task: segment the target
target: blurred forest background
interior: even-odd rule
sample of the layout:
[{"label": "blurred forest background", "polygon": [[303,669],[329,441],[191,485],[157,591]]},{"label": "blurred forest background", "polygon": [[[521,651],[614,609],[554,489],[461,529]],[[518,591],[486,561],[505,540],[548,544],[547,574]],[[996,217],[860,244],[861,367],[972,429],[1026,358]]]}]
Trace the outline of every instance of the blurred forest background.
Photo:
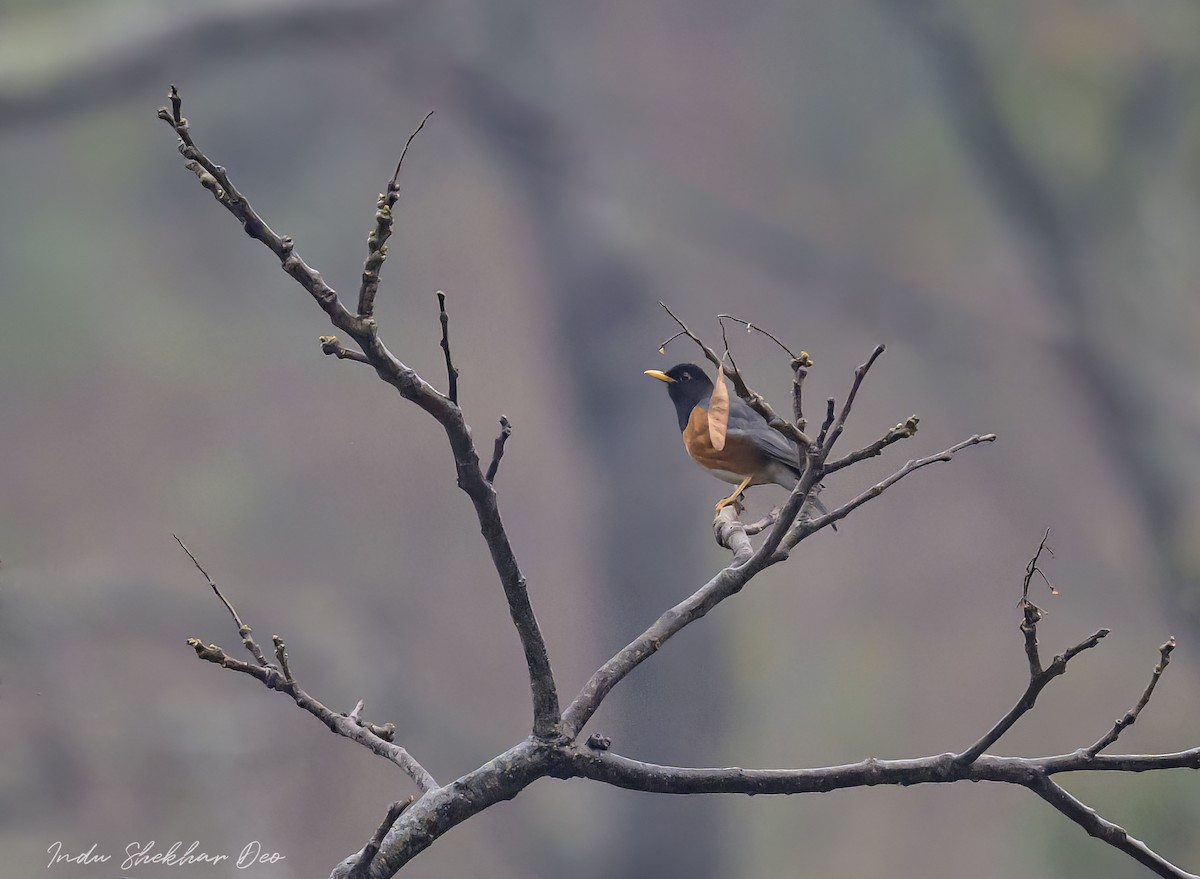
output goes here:
[{"label": "blurred forest background", "polygon": [[[46,867],[50,844],[121,852],[134,839],[236,852],[252,838],[288,859],[249,872],[274,879],[320,875],[362,845],[409,780],[253,681],[197,661],[186,636],[238,650],[231,620],[170,536],[181,535],[259,635],[283,634],[301,684],[331,707],[398,724],[398,738],[442,781],[472,769],[527,733],[531,711],[520,648],[440,428],[359,365],[322,356],[325,315],[187,174],[157,110],[175,82],[197,139],[276,229],[345,296],[356,291],[375,204],[406,138],[430,107],[438,112],[410,150],[377,312],[391,350],[442,386],[435,289],[447,290],[462,403],[484,451],[503,412],[516,427],[496,486],[566,698],[610,655],[728,560],[711,539],[711,506],[724,488],[686,460],[666,394],[641,371],[699,358],[683,339],[656,353],[673,328],[656,303],[664,299],[715,345],[718,311],[746,317],[814,356],[808,399],[846,394],[854,367],[882,340],[890,347],[860,396],[843,447],[862,445],[914,412],[921,432],[887,457],[830,478],[825,499],[839,503],[911,458],[992,429],[1001,439],[907,480],[761,578],[629,677],[590,724],[630,757],[681,764],[798,767],[962,749],[1011,706],[1027,679],[1016,608],[1023,569],[1047,526],[1053,529],[1043,648],[1052,654],[1104,625],[1113,629],[994,750],[1036,756],[1090,745],[1138,698],[1169,632],[1182,643],[1153,703],[1113,752],[1171,751],[1200,745],[1200,295],[1200,9],[1188,2],[1009,0],[487,2],[11,0],[0,5],[0,449],[0,876],[116,876],[113,868]],[[549,779],[453,831],[404,872],[419,877],[606,877],[1146,876],[1024,790],[962,785],[781,798],[668,798]],[[1200,870],[1200,784],[1192,773],[1071,778],[1065,786],[1173,861]],[[755,387],[786,408],[788,363],[765,338],[734,333],[733,351]],[[783,498],[767,487],[750,493],[752,513]]]}]

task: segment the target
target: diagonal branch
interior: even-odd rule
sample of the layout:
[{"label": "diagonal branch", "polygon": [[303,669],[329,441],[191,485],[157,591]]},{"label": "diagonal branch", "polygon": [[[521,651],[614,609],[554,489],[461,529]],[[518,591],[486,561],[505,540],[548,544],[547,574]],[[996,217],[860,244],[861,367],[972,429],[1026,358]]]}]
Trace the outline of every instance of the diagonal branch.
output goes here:
[{"label": "diagonal branch", "polygon": [[1176,639],[1172,636],[1159,648],[1160,660],[1154,669],[1150,680],[1141,697],[1134,707],[1114,723],[1113,728],[1104,736],[1085,751],[1090,757],[1094,757],[1115,742],[1125,728],[1134,724],[1141,712],[1147,705],[1162,675],[1170,661],[1170,656],[1176,646]]},{"label": "diagonal branch", "polygon": [[534,734],[542,739],[555,736],[559,717],[558,696],[545,643],[531,605],[526,584],[500,516],[496,494],[484,474],[461,409],[393,355],[380,339],[375,318],[352,315],[341,303],[335,290],[295,254],[292,240],[275,234],[231,182],[224,168],[216,165],[193,143],[188,121],[175,110],[180,95],[173,86],[170,95],[174,109],[160,108],[158,115],[174,129],[180,140],[180,150],[204,186],[212,192],[220,204],[237,217],[248,234],[268,247],[281,261],[281,267],[313,296],[335,327],[351,336],[380,378],[395,387],[400,394],[432,415],[443,426],[454,458],[459,486],[472,500],[479,524],[504,590],[511,617],[523,647],[530,680]]},{"label": "diagonal branch", "polygon": [[415,801],[411,794],[407,801],[396,801],[391,804],[383,820],[362,852],[354,866],[350,869],[347,879],[364,879],[371,864],[386,836],[400,816]]},{"label": "diagonal branch", "polygon": [[1096,811],[1080,801],[1044,774],[1037,774],[1025,785],[1061,813],[1080,826],[1091,836],[1098,838],[1131,857],[1148,868],[1157,875],[1171,879],[1199,879],[1196,875],[1181,869],[1160,856],[1139,840],[1133,837],[1122,827],[1100,816]]},{"label": "diagonal branch", "polygon": [[886,347],[882,344],[878,344],[866,362],[857,367],[854,374],[854,380],[849,393],[837,417],[827,435],[827,439],[822,444],[824,454],[827,455],[841,435],[857,394],[867,374],[874,363],[884,352]]},{"label": "diagonal branch", "polygon": [[252,629],[243,623],[236,611],[220,590],[209,574],[200,564],[195,556],[177,535],[172,535],[177,542],[193,563],[197,569],[206,580],[215,594],[232,616],[244,646],[262,668],[269,668],[270,664],[256,642],[251,636]]},{"label": "diagonal branch", "polygon": [[424,792],[438,788],[436,780],[402,747],[393,743],[394,724],[375,725],[359,720],[356,709],[354,716],[337,714],[305,692],[294,679],[288,664],[286,647],[278,635],[273,636],[279,667],[269,663],[251,633],[250,627],[241,622],[235,610],[184,544],[176,537],[177,541],[205,578],[217,596],[233,616],[244,644],[256,660],[257,664],[248,663],[231,657],[215,644],[204,645],[198,638],[188,638],[187,642],[201,659],[254,677],[268,687],[291,696],[296,704],[318,718],[333,732],[356,742],[397,764]]},{"label": "diagonal branch", "polygon": [[843,519],[857,508],[879,496],[890,487],[917,470],[935,463],[950,461],[958,452],[970,446],[995,441],[996,434],[977,434],[937,454],[909,461],[899,470],[840,507],[826,514],[807,521],[797,521],[791,528],[780,546],[785,553],[808,536]]},{"label": "diagonal branch", "polygon": [[869,445],[850,453],[825,465],[824,472],[828,475],[865,459],[881,455],[884,449],[894,443],[914,436],[918,430],[919,418],[914,414],[904,422],[898,424],[877,440]]},{"label": "diagonal branch", "polygon": [[692,595],[664,613],[643,633],[617,653],[595,672],[563,713],[562,720],[562,732],[569,739],[576,737],[610,691],[639,665],[659,650],[665,642],[686,626],[704,616],[719,603],[740,591],[751,578],[770,563],[757,560],[757,555],[743,565],[726,567]]}]

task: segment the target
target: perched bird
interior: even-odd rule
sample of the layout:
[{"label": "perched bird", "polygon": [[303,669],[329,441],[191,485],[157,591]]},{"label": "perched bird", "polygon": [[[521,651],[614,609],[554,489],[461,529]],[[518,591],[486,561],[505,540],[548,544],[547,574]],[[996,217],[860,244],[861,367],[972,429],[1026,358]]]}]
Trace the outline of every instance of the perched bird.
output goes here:
[{"label": "perched bird", "polygon": [[[685,448],[692,459],[721,480],[738,485],[733,493],[716,504],[717,511],[733,503],[748,486],[764,484],[777,484],[791,490],[798,482],[801,466],[799,449],[793,442],[768,424],[765,418],[736,396],[728,398],[728,412],[723,448],[716,448],[710,435],[709,410],[715,385],[698,365],[683,362],[666,371],[648,370],[644,374],[666,383],[669,396],[674,405]],[[824,512],[824,507],[814,495],[812,502],[817,509]]]}]

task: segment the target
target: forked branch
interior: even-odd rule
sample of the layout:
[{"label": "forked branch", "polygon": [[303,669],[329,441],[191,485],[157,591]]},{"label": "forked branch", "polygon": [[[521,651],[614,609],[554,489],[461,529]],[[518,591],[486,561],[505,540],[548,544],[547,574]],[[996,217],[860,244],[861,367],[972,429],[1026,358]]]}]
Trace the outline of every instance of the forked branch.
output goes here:
[{"label": "forked branch", "polygon": [[373,725],[358,717],[358,708],[351,716],[335,713],[303,690],[295,680],[288,665],[286,647],[278,635],[272,636],[279,665],[269,662],[253,636],[251,628],[243,623],[232,605],[183,542],[176,536],[178,543],[204,577],[214,592],[233,617],[244,645],[256,663],[247,663],[229,656],[215,644],[204,645],[199,638],[189,638],[187,642],[200,658],[229,669],[250,675],[270,688],[287,694],[302,708],[322,721],[332,732],[356,742],[397,765],[425,792],[439,787],[432,776],[402,747],[393,742],[394,724]]},{"label": "forked branch", "polygon": [[[281,267],[304,287],[328,315],[333,325],[353,338],[365,358],[381,378],[434,417],[443,427],[453,454],[460,488],[471,498],[484,537],[504,589],[510,613],[522,645],[528,669],[533,710],[533,731],[538,737],[549,738],[556,736],[559,713],[558,697],[546,646],[528,597],[527,585],[500,517],[496,493],[484,475],[468,428],[457,402],[439,392],[390,352],[379,338],[377,324],[370,315],[373,293],[360,303],[361,315],[352,314],[343,306],[335,290],[296,254],[292,239],[276,235],[232,183],[225,169],[211,161],[194,143],[187,118],[181,115],[181,98],[173,85],[170,92],[171,109],[162,108],[157,115],[171,126],[179,138],[179,150],[202,183],[227,210],[240,220],[246,233],[266,246],[281,260]],[[379,218],[377,214],[374,254],[382,261]],[[365,278],[360,301],[370,286]]]}]

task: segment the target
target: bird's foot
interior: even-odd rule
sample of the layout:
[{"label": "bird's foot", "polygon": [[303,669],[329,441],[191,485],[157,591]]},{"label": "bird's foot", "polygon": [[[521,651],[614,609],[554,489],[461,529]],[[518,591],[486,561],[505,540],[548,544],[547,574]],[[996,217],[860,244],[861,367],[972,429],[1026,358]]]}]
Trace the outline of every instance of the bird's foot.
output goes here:
[{"label": "bird's foot", "polygon": [[734,506],[735,512],[739,513],[744,509],[741,504],[741,500],[743,496],[741,492],[735,492],[734,494],[722,499],[716,503],[714,510],[714,514],[719,514],[722,509],[729,506]]}]

